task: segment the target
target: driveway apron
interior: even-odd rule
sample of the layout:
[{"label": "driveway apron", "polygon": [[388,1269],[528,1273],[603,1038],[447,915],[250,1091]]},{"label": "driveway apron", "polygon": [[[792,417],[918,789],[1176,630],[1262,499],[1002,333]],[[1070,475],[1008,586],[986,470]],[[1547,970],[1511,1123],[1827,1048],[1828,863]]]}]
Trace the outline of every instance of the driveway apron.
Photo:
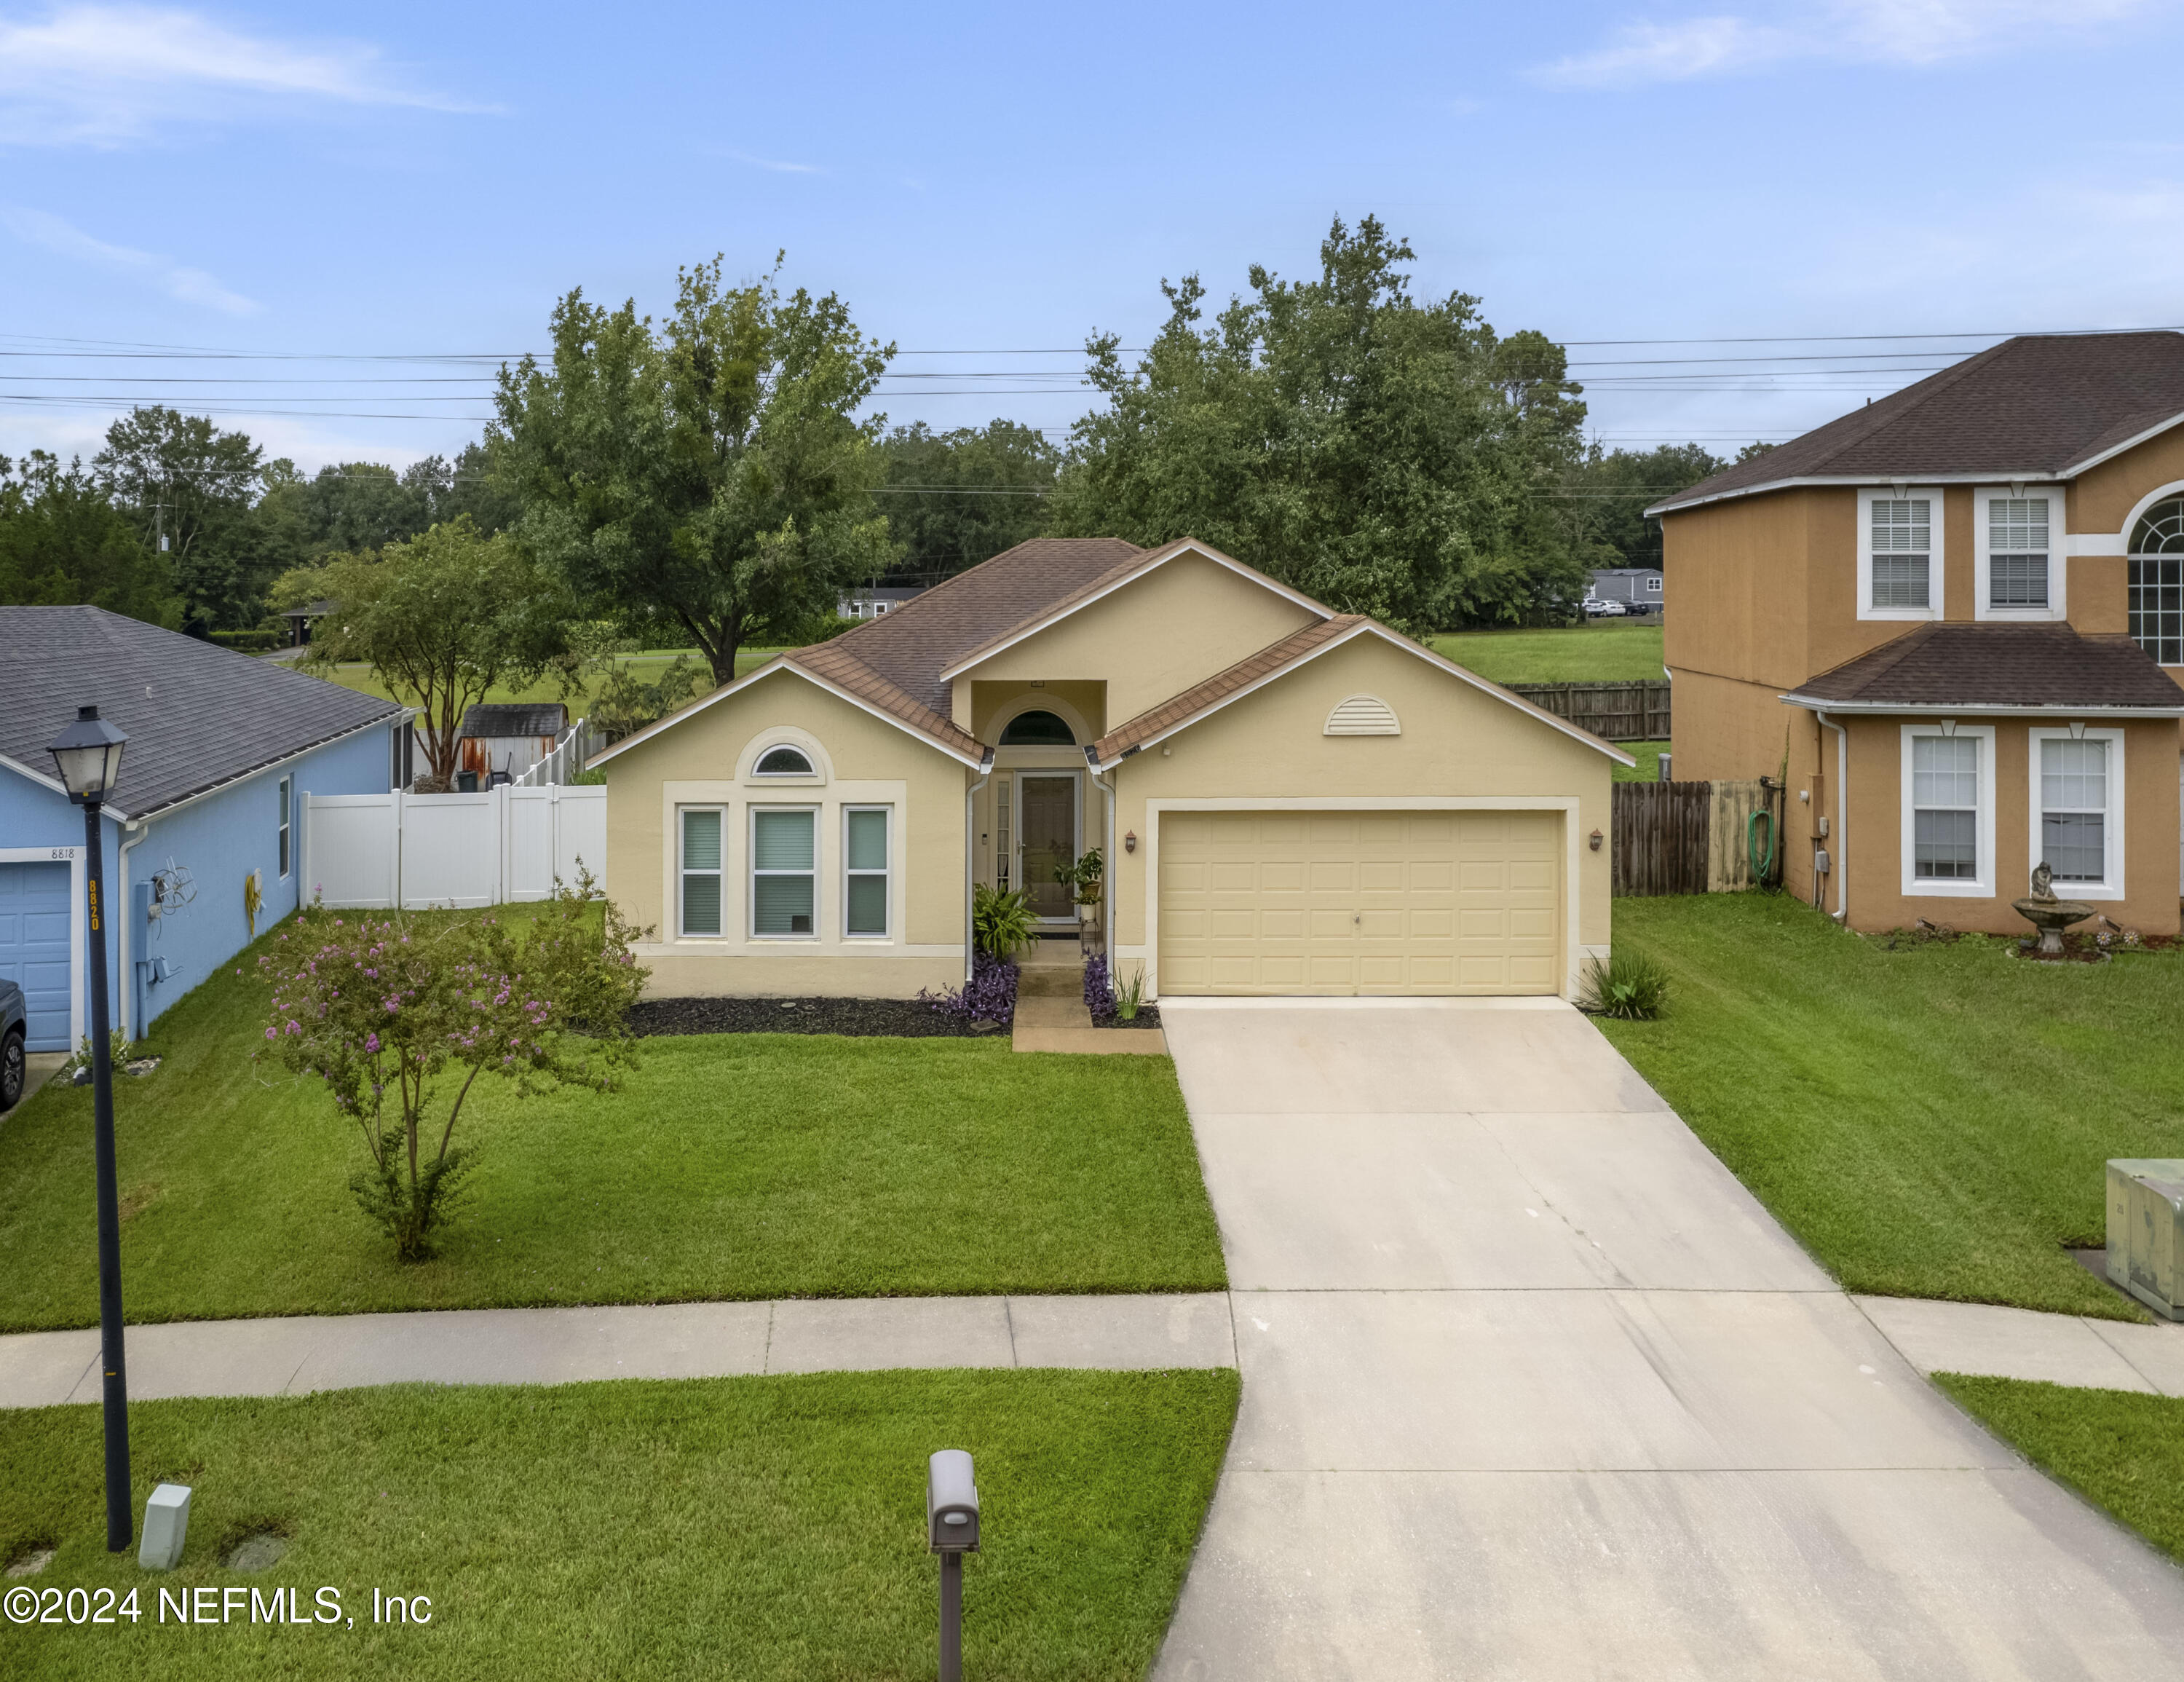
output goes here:
[{"label": "driveway apron", "polygon": [[1156,1673],[1165,1682],[1274,1678],[1655,1679],[2070,1679],[2170,1674],[2184,1651],[2184,1574],[2021,1461],[1936,1394],[1580,1014],[1557,1000],[1162,1001],[1164,1019],[1223,1238],[1244,1384],[1241,1413],[1215,1503]]}]

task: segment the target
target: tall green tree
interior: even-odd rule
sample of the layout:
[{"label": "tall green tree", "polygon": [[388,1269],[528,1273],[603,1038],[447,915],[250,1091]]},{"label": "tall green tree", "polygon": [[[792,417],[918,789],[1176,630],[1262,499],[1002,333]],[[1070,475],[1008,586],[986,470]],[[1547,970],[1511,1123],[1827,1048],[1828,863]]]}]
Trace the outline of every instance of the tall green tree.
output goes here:
[{"label": "tall green tree", "polygon": [[1645,517],[1644,509],[1729,465],[1697,443],[1659,445],[1646,451],[1607,450],[1592,444],[1567,475],[1554,499],[1574,545],[1598,553],[1594,564],[1602,566],[1660,567],[1663,550],[1659,521]]},{"label": "tall green tree", "polygon": [[261,586],[281,568],[248,518],[259,494],[264,453],[245,433],[218,428],[208,417],[188,415],[163,405],[139,406],[113,423],[92,465],[101,483],[150,547],[168,555],[189,620],[197,627],[237,627],[255,621]]},{"label": "tall green tree", "polygon": [[36,450],[19,464],[0,456],[0,604],[30,605],[91,604],[148,622],[178,629],[182,610],[165,560],[139,537],[128,518],[114,506],[105,492],[75,459],[65,467],[51,454]]},{"label": "tall green tree", "polygon": [[935,432],[922,421],[892,429],[881,445],[887,476],[880,493],[890,532],[902,549],[889,576],[931,584],[972,566],[1044,532],[1061,452],[1037,428],[998,418],[985,426]]},{"label": "tall green tree", "polygon": [[571,603],[556,579],[538,565],[505,534],[485,537],[465,518],[372,553],[336,557],[318,571],[317,583],[338,609],[316,622],[306,662],[320,666],[356,661],[366,662],[396,699],[416,708],[429,766],[427,786],[445,788],[457,770],[457,742],[464,713],[498,685],[525,688],[551,669],[570,670]]},{"label": "tall green tree", "polygon": [[523,505],[520,535],[594,612],[617,616],[639,635],[664,631],[699,647],[719,683],[733,680],[737,649],[760,630],[798,624],[831,607],[844,588],[884,571],[895,553],[870,494],[884,469],[877,446],[884,417],[856,420],[894,350],[863,337],[838,297],[780,292],[774,274],[748,287],[723,287],[719,257],[679,272],[677,308],[659,330],[629,302],[611,312],[571,291],[553,311],[551,359],[502,370],[489,446]]},{"label": "tall green tree", "polygon": [[1164,287],[1170,318],[1135,369],[1125,370],[1114,334],[1089,340],[1090,379],[1107,404],[1078,422],[1053,505],[1050,529],[1063,534],[1122,536],[1145,544],[1195,534],[1325,601],[1421,633],[1470,616],[1524,617],[1556,596],[1581,594],[1583,565],[1542,499],[1578,454],[1584,408],[1559,347],[1535,332],[1502,337],[1479,315],[1479,299],[1458,292],[1421,303],[1408,288],[1412,249],[1368,215],[1352,231],[1338,218],[1322,245],[1319,276],[1291,282],[1254,265],[1249,295],[1237,297],[1208,325],[1198,276]]}]

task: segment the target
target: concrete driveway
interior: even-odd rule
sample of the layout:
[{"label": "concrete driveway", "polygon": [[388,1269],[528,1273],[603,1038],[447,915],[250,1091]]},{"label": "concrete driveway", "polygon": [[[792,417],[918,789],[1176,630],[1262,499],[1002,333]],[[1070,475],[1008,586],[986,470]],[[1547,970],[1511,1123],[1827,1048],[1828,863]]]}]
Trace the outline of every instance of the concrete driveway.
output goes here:
[{"label": "concrete driveway", "polygon": [[1162,1011],[1224,1239],[1244,1383],[1242,1411],[1217,1498],[1156,1674],[1166,1682],[1231,1678],[1696,1679],[2070,1679],[2171,1674],[2184,1654],[2184,1575],[1971,1425],[1917,1375],[1583,1017],[1558,1001],[1162,1001]]}]

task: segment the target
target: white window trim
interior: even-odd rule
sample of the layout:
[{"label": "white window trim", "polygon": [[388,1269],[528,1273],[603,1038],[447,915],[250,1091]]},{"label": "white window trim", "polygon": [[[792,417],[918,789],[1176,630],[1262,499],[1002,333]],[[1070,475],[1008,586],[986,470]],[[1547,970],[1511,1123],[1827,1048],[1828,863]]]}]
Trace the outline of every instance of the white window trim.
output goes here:
[{"label": "white window trim", "polygon": [[[822,885],[824,875],[823,831],[820,818],[821,808],[817,804],[749,803],[746,827],[746,851],[744,873],[746,882],[746,938],[755,943],[811,943],[819,940],[823,915]],[[801,811],[811,815],[812,864],[808,872],[767,872],[763,873],[788,875],[808,874],[811,879],[813,900],[811,931],[804,933],[762,933],[756,929],[755,888],[760,872],[756,864],[755,828],[757,817],[760,812]]]},{"label": "white window trim", "polygon": [[[844,941],[883,942],[893,939],[896,920],[895,887],[898,877],[894,866],[896,823],[892,806],[866,802],[841,805],[841,937]],[[878,871],[855,869],[850,866],[850,828],[852,813],[880,811],[886,818],[887,863]],[[848,926],[850,910],[850,884],[854,877],[880,875],[885,880],[885,927],[878,932],[852,932]]]},{"label": "white window trim", "polygon": [[[1942,486],[1908,485],[1900,494],[1892,487],[1861,488],[1857,494],[1857,618],[1862,621],[1919,621],[1941,620],[1944,617],[1946,569],[1945,543],[1946,504]],[[1932,503],[1929,560],[1929,605],[1926,609],[1872,607],[1872,504],[1877,500],[1918,499],[1922,498]]]},{"label": "white window trim", "polygon": [[[1975,617],[1981,621],[2050,622],[2065,619],[2068,544],[2065,526],[2066,500],[2061,487],[2027,485],[2016,491],[2007,486],[1985,486],[1974,488]],[[2049,599],[2047,607],[1996,607],[1990,605],[1991,498],[2044,498],[2049,504],[2048,565]]]},{"label": "white window trim", "polygon": [[2028,730],[2029,870],[2041,863],[2044,844],[2042,830],[2042,743],[2052,739],[2097,739],[2109,743],[2106,821],[2103,827],[2104,876],[2101,883],[2057,883],[2053,888],[2059,898],[2112,900],[2126,898],[2125,733],[2121,729],[2087,727],[2075,732],[2068,728],[2034,728]]},{"label": "white window trim", "polygon": [[[803,744],[794,741],[774,740],[768,742],[754,755],[748,780],[766,783],[817,784],[822,781],[818,760]],[[805,760],[808,769],[802,771],[767,771],[758,769],[768,755],[783,749],[797,754]]]},{"label": "white window trim", "polygon": [[1659,575],[1647,576],[1645,581],[1645,593],[1650,594],[1658,594],[1663,593],[1663,580]]},{"label": "white window trim", "polygon": [[284,776],[279,779],[278,787],[281,810],[276,844],[281,867],[279,872],[279,880],[287,880],[293,872],[296,861],[292,822],[293,810],[292,776]]},{"label": "white window trim", "polygon": [[1975,738],[1982,741],[1976,825],[1980,874],[1975,880],[1919,878],[1915,873],[1915,822],[1914,802],[1914,740],[1919,738],[1939,738],[1953,732],[1940,721],[1900,726],[1900,822],[1902,888],[1903,898],[1992,898],[1997,893],[1995,771],[1996,728],[1990,725],[1958,725],[1952,727],[1956,738]]},{"label": "white window trim", "polygon": [[[728,937],[727,901],[725,890],[729,870],[729,806],[724,803],[698,802],[678,804],[673,809],[673,842],[675,862],[673,885],[676,940],[718,941]],[[683,819],[685,812],[710,810],[720,815],[721,861],[716,872],[720,879],[720,928],[710,933],[691,933],[687,927],[683,894],[687,869],[684,855],[685,838]]]}]

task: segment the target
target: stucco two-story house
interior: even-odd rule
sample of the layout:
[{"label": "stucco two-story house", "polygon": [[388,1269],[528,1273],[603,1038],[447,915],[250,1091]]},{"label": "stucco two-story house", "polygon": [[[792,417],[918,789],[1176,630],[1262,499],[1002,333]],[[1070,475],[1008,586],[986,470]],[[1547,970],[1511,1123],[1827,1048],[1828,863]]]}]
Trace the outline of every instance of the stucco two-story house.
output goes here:
[{"label": "stucco two-story house", "polygon": [[1095,913],[1120,974],[1142,968],[1150,994],[1570,994],[1609,939],[1609,772],[1628,756],[1368,618],[1338,613],[1208,546],[1188,539],[1148,550],[1112,538],[1028,542],[822,643],[787,653],[603,754],[616,900],[656,935],[639,948],[655,995],[906,996],[964,979],[976,885],[1026,892],[1050,934],[1077,938],[1084,913],[1054,872],[1095,849],[1106,860],[1106,892]]},{"label": "stucco two-story house", "polygon": [[1860,930],[1932,923],[2022,935],[2028,927],[2010,905],[2044,861],[2059,893],[2149,935],[2178,932],[2180,724],[2184,708],[2184,334],[2139,332],[2014,337],[1656,504],[1680,610],[1664,626],[1664,656],[1673,685],[1674,767],[1686,779],[1786,777],[1784,883]]}]

